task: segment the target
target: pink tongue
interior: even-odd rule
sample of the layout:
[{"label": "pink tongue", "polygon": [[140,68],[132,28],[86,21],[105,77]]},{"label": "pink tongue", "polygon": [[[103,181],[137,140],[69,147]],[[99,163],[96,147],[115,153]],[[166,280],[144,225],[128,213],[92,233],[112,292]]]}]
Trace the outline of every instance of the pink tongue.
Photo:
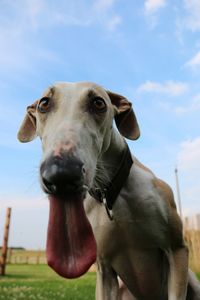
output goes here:
[{"label": "pink tongue", "polygon": [[96,244],[90,223],[86,217],[81,197],[76,197],[65,199],[65,200],[52,197],[49,197],[50,202],[49,225],[48,223],[47,243],[46,252],[48,264],[60,275],[67,278],[75,278],[80,276],[86,272],[96,259]]}]

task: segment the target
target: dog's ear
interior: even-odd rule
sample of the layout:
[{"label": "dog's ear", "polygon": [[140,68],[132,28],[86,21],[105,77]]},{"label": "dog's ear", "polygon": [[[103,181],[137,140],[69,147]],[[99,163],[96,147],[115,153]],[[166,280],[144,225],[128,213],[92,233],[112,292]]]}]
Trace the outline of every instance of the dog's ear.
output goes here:
[{"label": "dog's ear", "polygon": [[20,141],[25,143],[26,142],[32,141],[37,136],[36,131],[36,111],[37,101],[31,105],[27,107],[27,111],[24,119],[22,123],[17,136],[19,140]]},{"label": "dog's ear", "polygon": [[107,91],[112,103],[116,108],[115,120],[116,124],[117,127],[120,133],[125,137],[129,139],[134,140],[138,139],[140,135],[140,131],[138,123],[134,112],[132,108],[132,103],[127,100],[124,96],[114,93],[110,91]]}]

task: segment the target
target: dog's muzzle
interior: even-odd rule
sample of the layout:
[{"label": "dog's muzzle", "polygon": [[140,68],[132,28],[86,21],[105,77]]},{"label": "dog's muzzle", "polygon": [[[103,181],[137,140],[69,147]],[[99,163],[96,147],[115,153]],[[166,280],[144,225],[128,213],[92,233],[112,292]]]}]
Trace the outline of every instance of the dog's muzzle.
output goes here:
[{"label": "dog's muzzle", "polygon": [[84,177],[85,171],[83,162],[77,158],[70,156],[70,157],[62,155],[62,157],[58,156],[52,156],[47,159],[41,164],[40,171],[42,186],[45,192],[49,194],[58,195],[63,195],[69,193],[79,192],[83,190],[84,182]]}]

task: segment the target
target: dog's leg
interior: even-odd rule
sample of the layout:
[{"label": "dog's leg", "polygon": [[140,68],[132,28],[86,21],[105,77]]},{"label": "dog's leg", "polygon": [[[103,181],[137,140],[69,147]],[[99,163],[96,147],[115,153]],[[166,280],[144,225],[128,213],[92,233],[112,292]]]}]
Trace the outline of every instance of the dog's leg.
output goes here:
[{"label": "dog's leg", "polygon": [[96,300],[119,300],[119,286],[117,276],[113,269],[106,263],[105,263],[98,261],[97,264],[97,273],[96,292]]},{"label": "dog's leg", "polygon": [[168,282],[168,299],[171,300],[185,300],[186,298],[187,289],[188,281],[188,250],[187,248],[183,246],[183,247],[170,252],[168,257],[169,259],[169,266],[170,266]]}]

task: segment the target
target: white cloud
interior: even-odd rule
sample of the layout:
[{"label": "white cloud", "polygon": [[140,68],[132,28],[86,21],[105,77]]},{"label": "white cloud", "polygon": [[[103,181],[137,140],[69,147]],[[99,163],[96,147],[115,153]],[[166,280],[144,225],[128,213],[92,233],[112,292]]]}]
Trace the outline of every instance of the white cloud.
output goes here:
[{"label": "white cloud", "polygon": [[174,81],[167,81],[163,83],[161,83],[150,81],[146,81],[146,82],[140,85],[137,90],[140,93],[146,92],[147,93],[156,93],[165,94],[171,96],[179,96],[187,92],[189,88],[188,85],[188,84],[182,82]]},{"label": "white cloud", "polygon": [[101,11],[106,11],[111,8],[114,4],[116,0],[97,0],[94,4],[94,8],[97,10],[103,12]]},{"label": "white cloud", "polygon": [[40,16],[41,17],[43,13],[47,8],[46,3],[42,0],[34,0],[30,1],[26,1],[24,2],[26,9],[26,16],[30,23],[33,29],[38,29],[39,24],[38,20]]},{"label": "white cloud", "polygon": [[198,67],[200,67],[200,50],[197,54],[188,61],[186,62],[184,66],[187,67],[194,69]]},{"label": "white cloud", "polygon": [[155,28],[158,25],[159,15],[160,10],[166,6],[167,2],[167,0],[146,0],[144,4],[144,13],[147,19],[147,24],[148,22],[149,27],[151,30]]},{"label": "white cloud", "polygon": [[82,1],[68,2],[61,0],[58,5],[56,1],[52,1],[52,5],[50,7],[47,0],[26,0],[27,2],[26,12],[25,15],[28,14],[28,19],[30,20],[32,28],[37,29],[41,27],[47,27],[56,25],[75,26],[87,27],[99,23],[103,27],[108,30],[113,30],[120,24],[122,20],[120,16],[114,12],[114,7],[116,0],[101,0],[95,1],[93,5],[88,4],[88,2],[84,0]]},{"label": "white cloud", "polygon": [[179,14],[176,20],[176,35],[179,41],[183,46],[184,44],[184,31],[186,30],[190,31],[195,32],[200,30],[200,1],[198,0],[184,0],[182,5],[181,5],[179,10]]},{"label": "white cloud", "polygon": [[184,0],[184,4],[187,15],[183,20],[183,23],[186,28],[191,30],[194,31],[200,30],[200,1],[198,0]]},{"label": "white cloud", "polygon": [[178,163],[181,168],[181,169],[186,170],[190,172],[194,172],[196,170],[200,171],[200,137],[198,137],[192,140],[188,140],[181,143],[181,149],[178,155]]},{"label": "white cloud", "polygon": [[104,27],[108,30],[111,31],[115,30],[122,22],[122,19],[120,15],[114,12],[114,7],[116,0],[97,0],[91,8],[91,10],[88,10],[90,15],[91,23],[95,23],[98,22]]},{"label": "white cloud", "polygon": [[146,0],[144,4],[145,12],[148,14],[156,13],[158,10],[166,6],[166,0]]},{"label": "white cloud", "polygon": [[16,6],[16,3],[12,1],[6,1],[4,6],[5,12],[4,18],[1,18],[0,23],[0,51],[1,55],[0,58],[1,72],[3,68],[5,72],[10,72],[9,68],[12,68],[12,71],[16,69],[21,71],[34,69],[34,62],[43,60],[51,63],[55,62],[57,63],[61,62],[59,56],[52,51],[48,49],[44,49],[40,43],[38,46],[37,42],[32,40],[34,33],[49,22],[47,17],[48,9],[46,12],[45,2],[42,0],[25,0],[23,1],[19,1]]},{"label": "white cloud", "polygon": [[117,15],[114,15],[111,19],[107,21],[107,28],[111,31],[115,30],[116,27],[120,24],[121,24],[122,20],[120,16],[116,14]]},{"label": "white cloud", "polygon": [[199,94],[197,95],[196,95],[188,105],[184,106],[179,106],[175,108],[175,113],[179,115],[182,115],[186,113],[196,112],[200,110],[200,94]]},{"label": "white cloud", "polygon": [[[96,1],[91,5],[85,0],[71,2],[62,0],[58,3],[54,0],[49,4],[47,0],[20,0],[16,3],[15,1],[10,0],[6,1],[1,9],[0,30],[0,55],[1,72],[10,72],[9,67],[13,70],[28,71],[34,72],[34,68],[38,61],[48,61],[51,63],[62,63],[59,52],[57,54],[50,50],[43,47],[43,43],[38,40],[34,39],[40,30],[50,29],[56,27],[76,26],[85,27],[93,26],[97,24],[107,31],[113,31],[119,26],[122,21],[121,16],[115,12],[115,7],[114,7],[116,0],[100,0]],[[8,74],[15,74],[13,72]]]}]

